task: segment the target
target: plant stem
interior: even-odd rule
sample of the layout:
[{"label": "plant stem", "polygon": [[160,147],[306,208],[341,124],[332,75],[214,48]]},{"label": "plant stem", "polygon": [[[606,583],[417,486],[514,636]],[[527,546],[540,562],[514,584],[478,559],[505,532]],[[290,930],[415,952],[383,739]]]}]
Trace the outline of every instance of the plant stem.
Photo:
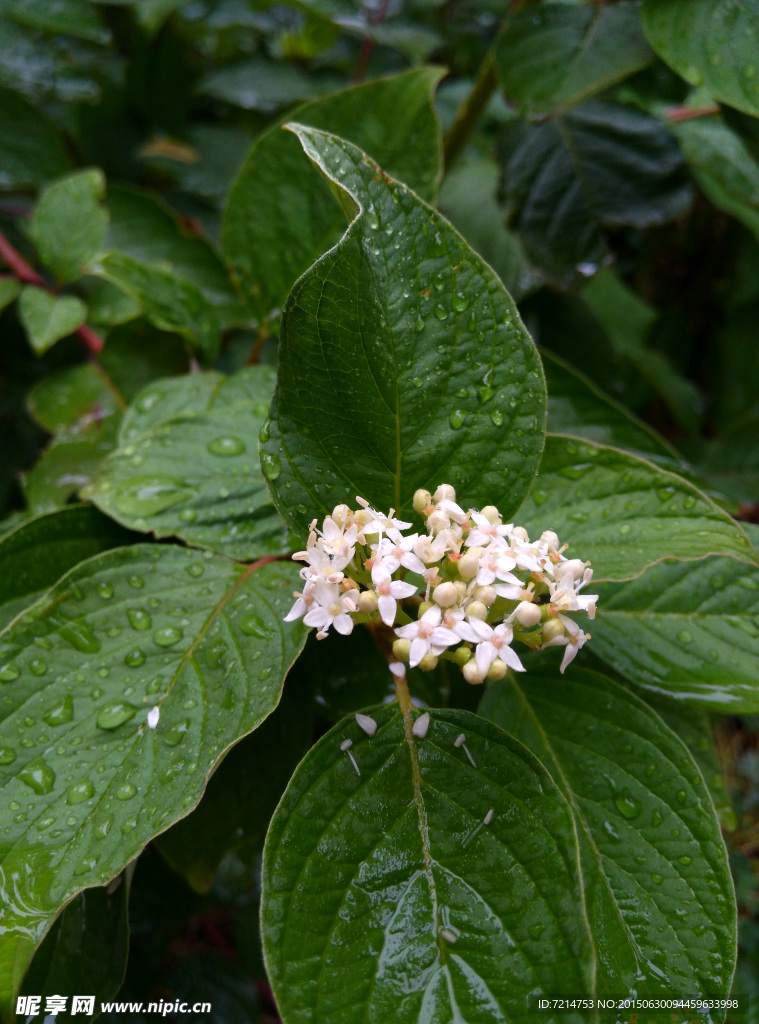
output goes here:
[{"label": "plant stem", "polygon": [[[55,294],[53,290],[36,270],[30,265],[0,231],[0,256],[8,266],[14,276],[20,283],[34,286],[42,289],[50,293]],[[104,346],[104,339],[85,323],[74,331],[89,352],[95,354],[101,352]]]},{"label": "plant stem", "polygon": [[410,716],[411,700],[405,673],[402,677],[394,675],[394,683],[396,696],[405,720]]},{"label": "plant stem", "polygon": [[690,108],[681,106],[670,108],[666,111],[666,118],[672,122],[677,123],[707,116],[711,116],[718,113],[720,108],[717,104],[710,104],[705,106]]},{"label": "plant stem", "polygon": [[454,120],[445,136],[443,148],[444,152],[444,166],[447,171],[462,150],[484,110],[497,84],[494,50],[490,50],[486,56],[472,90],[458,109]]}]

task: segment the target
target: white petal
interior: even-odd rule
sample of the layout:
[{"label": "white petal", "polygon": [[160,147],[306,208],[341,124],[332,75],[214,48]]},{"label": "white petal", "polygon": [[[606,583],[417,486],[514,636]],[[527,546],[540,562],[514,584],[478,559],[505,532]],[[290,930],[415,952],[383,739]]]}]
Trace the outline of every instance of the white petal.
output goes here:
[{"label": "white petal", "polygon": [[476,649],[476,663],[481,673],[485,674],[489,668],[497,653],[496,649],[492,643],[486,641],[478,645]]},{"label": "white petal", "polygon": [[304,618],[304,624],[310,627],[316,627],[320,629],[328,628],[332,620],[330,615],[326,608],[318,605],[310,610]]},{"label": "white petal", "polygon": [[298,598],[293,605],[289,613],[285,616],[283,621],[288,622],[294,621],[304,615],[308,608],[306,601],[302,598]]},{"label": "white petal", "polygon": [[342,613],[334,617],[333,624],[338,633],[346,636],[352,632],[354,624],[353,620],[347,613]]},{"label": "white petal", "polygon": [[417,637],[412,641],[409,654],[409,664],[411,668],[416,667],[428,651],[429,647],[428,641]]},{"label": "white petal", "polygon": [[402,599],[410,596],[416,593],[418,588],[415,585],[401,581],[393,581],[390,586],[390,592],[393,597],[397,599]]},{"label": "white petal", "polygon": [[389,626],[393,626],[395,620],[396,610],[396,602],[395,598],[389,595],[379,596],[378,605],[380,615],[384,623]]},{"label": "white petal", "polygon": [[508,666],[517,671],[525,671],[524,667],[515,651],[510,647],[501,648],[500,657]]}]

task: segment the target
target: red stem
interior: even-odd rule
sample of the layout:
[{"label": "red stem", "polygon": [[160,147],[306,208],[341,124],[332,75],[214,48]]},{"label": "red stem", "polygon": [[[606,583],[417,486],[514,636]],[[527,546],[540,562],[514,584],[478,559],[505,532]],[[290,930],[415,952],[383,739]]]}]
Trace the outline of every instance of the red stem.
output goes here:
[{"label": "red stem", "polygon": [[[38,272],[29,264],[0,231],[0,257],[7,265],[16,279],[21,283],[36,286],[52,294],[56,294]],[[84,324],[74,331],[90,354],[97,354],[101,352],[104,346],[104,339],[88,325]]]},{"label": "red stem", "polygon": [[711,104],[701,107],[688,108],[686,107],[674,107],[667,110],[666,115],[669,121],[676,123],[702,117],[709,116],[719,113],[719,106],[715,104]]}]

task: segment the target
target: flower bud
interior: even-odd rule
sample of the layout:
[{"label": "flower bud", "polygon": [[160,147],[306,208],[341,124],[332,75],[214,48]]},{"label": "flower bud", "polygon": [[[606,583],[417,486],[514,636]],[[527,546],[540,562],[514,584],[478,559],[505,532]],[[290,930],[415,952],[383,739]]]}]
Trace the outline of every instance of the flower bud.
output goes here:
[{"label": "flower bud", "polygon": [[471,659],[462,667],[462,673],[468,684],[475,685],[480,684],[484,682],[484,675],[478,667],[475,659]]},{"label": "flower bud", "polygon": [[408,639],[398,638],[393,643],[392,649],[394,657],[399,661],[407,663],[409,661],[410,649],[410,642]]},{"label": "flower bud", "polygon": [[434,600],[440,607],[444,608],[451,607],[458,603],[459,597],[458,591],[455,585],[450,582],[444,582],[435,587],[432,594]]},{"label": "flower bud", "polygon": [[462,645],[455,650],[454,654],[454,658],[457,664],[462,667],[469,661],[472,655],[471,649],[464,645]]},{"label": "flower bud", "polygon": [[438,533],[442,530],[447,529],[450,525],[450,519],[445,513],[438,511],[434,511],[428,518],[427,522],[429,527],[434,533]]},{"label": "flower bud", "polygon": [[564,627],[557,617],[549,620],[544,624],[542,632],[543,643],[546,643],[556,638],[564,635]]},{"label": "flower bud", "polygon": [[498,525],[502,522],[500,512],[494,505],[489,505],[480,509],[480,513],[493,525]]},{"label": "flower bud", "polygon": [[507,672],[507,665],[500,658],[496,658],[491,664],[487,673],[487,678],[494,681],[498,681],[503,679]]},{"label": "flower bud", "polygon": [[419,489],[414,493],[412,505],[414,509],[419,515],[423,515],[428,506],[432,503],[432,497],[429,491],[425,489]]},{"label": "flower bud", "polygon": [[578,559],[571,559],[561,564],[557,574],[563,576],[571,573],[572,577],[576,580],[580,579],[583,575],[585,571],[585,563]]},{"label": "flower bud", "polygon": [[358,599],[358,612],[370,615],[377,611],[378,605],[378,599],[376,593],[370,589],[361,593]]},{"label": "flower bud", "polygon": [[458,572],[462,579],[467,581],[473,579],[477,574],[479,570],[479,549],[471,548],[458,560]]},{"label": "flower bud", "polygon": [[361,526],[364,526],[371,522],[373,518],[372,514],[366,509],[357,510],[354,516],[354,521]]},{"label": "flower bud", "polygon": [[447,499],[456,502],[456,493],[454,487],[448,484],[440,484],[432,496],[432,500],[437,503]]},{"label": "flower bud", "polygon": [[458,596],[458,601],[463,602],[467,595],[467,587],[463,580],[456,580],[453,584],[456,589]]},{"label": "flower bud", "polygon": [[439,658],[427,652],[422,658],[418,665],[419,668],[423,671],[430,671],[437,667]]},{"label": "flower bud", "polygon": [[332,514],[332,519],[340,528],[344,528],[353,522],[353,513],[347,504],[340,504],[335,507]]},{"label": "flower bud", "polygon": [[523,626],[528,627],[537,625],[541,619],[541,610],[539,606],[531,602],[523,601],[518,605],[514,614],[515,619]]},{"label": "flower bud", "polygon": [[548,530],[543,532],[539,540],[546,545],[550,551],[554,551],[558,549],[559,543],[558,535],[554,531]]},{"label": "flower bud", "polygon": [[489,607],[497,600],[497,594],[493,587],[489,586],[476,587],[472,595],[473,599],[480,602]]},{"label": "flower bud", "polygon": [[483,621],[486,620],[488,613],[488,609],[482,602],[476,601],[471,601],[466,608],[466,615],[467,619],[477,618]]},{"label": "flower bud", "polygon": [[529,536],[525,528],[517,526],[512,529],[511,536],[517,538],[526,542],[529,542]]}]

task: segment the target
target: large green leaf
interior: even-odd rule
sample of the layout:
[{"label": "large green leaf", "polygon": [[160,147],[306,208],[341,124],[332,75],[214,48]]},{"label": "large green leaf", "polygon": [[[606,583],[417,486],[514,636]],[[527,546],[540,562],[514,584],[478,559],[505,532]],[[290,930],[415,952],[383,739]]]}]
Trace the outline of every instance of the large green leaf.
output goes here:
[{"label": "large green leaf", "polygon": [[[261,318],[282,304],[294,281],[338,238],[345,222],[327,186],[308,168],[296,139],[282,128],[282,121],[261,136],[250,151],[229,194],[223,220],[221,239],[224,252],[248,302]],[[427,201],[434,197],[441,167],[440,131],[432,104],[432,95],[442,73],[439,68],[426,68],[360,85],[298,107],[291,119],[350,139],[384,166],[386,172],[405,182]]]},{"label": "large green leaf", "polygon": [[622,2],[611,6],[569,6],[565,4],[549,3],[534,9],[521,10],[507,21],[496,50],[498,73],[506,96],[527,116],[541,115],[576,104],[597,94],[650,63],[654,56],[644,37],[639,21],[636,2]]},{"label": "large green leaf", "polygon": [[519,504],[531,482],[543,443],[545,388],[539,358],[513,303],[497,277],[443,218],[349,143],[311,128],[292,126],[309,157],[333,185],[352,221],[341,242],[300,279],[288,298],[282,319],[278,381],[269,420],[262,431],[262,460],[283,516],[302,531],[314,516],[360,494],[377,506],[409,511],[414,489],[452,482],[463,504],[497,503],[506,516]]},{"label": "large green leaf", "polygon": [[43,377],[30,393],[27,404],[30,412],[41,425],[51,432],[55,432],[65,427],[85,427],[87,423],[100,421],[118,412],[120,396],[100,367],[88,361]]},{"label": "large green leaf", "polygon": [[108,549],[125,544],[131,539],[129,533],[90,506],[72,506],[52,513],[28,519],[0,538],[0,626],[5,626],[15,615],[34,601],[40,594],[81,561]]},{"label": "large green leaf", "polygon": [[536,536],[546,529],[556,530],[562,540],[570,543],[572,556],[592,560],[596,580],[623,580],[636,576],[651,564],[669,557],[685,560],[701,558],[709,554],[725,554],[756,567],[759,558],[739,524],[687,480],[630,453],[561,435],[549,435],[538,475],[530,493],[517,516]]},{"label": "large green leaf", "polygon": [[70,283],[80,278],[103,243],[108,222],[108,212],[99,204],[105,192],[105,178],[100,170],[91,169],[76,172],[48,186],[43,192],[29,224],[29,232],[41,261],[49,268],[61,283]]},{"label": "large green leaf", "polygon": [[736,956],[734,895],[726,854],[714,808],[698,768],[687,749],[643,701],[602,675],[573,666],[563,678],[548,668],[489,687],[480,710],[497,723],[507,727],[537,755],[553,775],[573,809],[580,839],[582,874],[596,956],[598,995],[672,996],[676,994],[727,996]]},{"label": "large green leaf", "polygon": [[77,297],[68,295],[57,297],[42,289],[28,284],[21,292],[18,302],[18,311],[20,319],[26,331],[31,346],[36,354],[40,355],[47,351],[54,343],[71,334],[84,323],[87,313],[86,305]]},{"label": "large green leaf", "polygon": [[110,516],[129,527],[163,537],[172,535],[242,560],[288,550],[287,531],[270,498],[257,453],[259,431],[265,419],[274,385],[274,372],[270,367],[252,366],[229,378],[217,373],[197,374],[151,383],[137,398],[122,423],[119,446],[99,467],[93,483],[81,492]]},{"label": "large green leaf", "polygon": [[[215,764],[232,744],[256,727],[278,704],[283,678],[303,643],[304,630],[282,624],[297,576],[293,566],[278,564],[239,566],[225,558],[170,546],[141,545],[107,552],[79,565],[0,636],[0,679],[3,683],[0,710],[0,783],[3,811],[0,832],[0,876],[6,895],[0,914],[0,1009],[6,1011],[30,957],[60,907],[83,888],[109,881],[157,834],[188,813],[199,800]],[[161,709],[156,730],[147,727],[147,711],[155,705]]]},{"label": "large green leaf", "polygon": [[0,0],[0,14],[19,24],[32,29],[58,34],[66,34],[76,36],[99,43],[109,42],[110,35],[98,10],[85,0]]},{"label": "large green leaf", "polygon": [[368,710],[378,729],[370,739],[353,719],[344,720],[319,741],[298,768],[273,818],[264,852],[262,916],[265,958],[284,1024],[423,1021],[487,1024],[529,1017],[528,998],[551,992],[588,992],[586,964],[590,944],[578,880],[576,837],[567,806],[545,769],[523,746],[485,720],[464,711],[431,711],[424,739],[411,734],[420,712],[403,715],[395,705]]},{"label": "large green leaf", "polygon": [[0,189],[36,187],[69,171],[71,161],[64,145],[52,123],[39,111],[16,93],[5,89],[0,89],[0,113],[4,130],[0,134]]},{"label": "large green leaf", "polygon": [[741,138],[717,116],[688,120],[672,126],[697,182],[714,205],[738,219],[759,238],[759,165]]},{"label": "large green leaf", "polygon": [[715,98],[750,114],[759,115],[759,68],[757,64],[756,40],[759,35],[759,3],[754,0],[662,0],[644,0],[641,13],[644,30],[652,46],[662,58],[691,84],[705,87]]},{"label": "large green leaf", "polygon": [[624,449],[643,456],[666,468],[677,470],[682,464],[675,450],[653,430],[622,405],[606,394],[590,379],[555,354],[545,351],[542,355],[548,390],[548,408],[547,425],[550,432],[571,434],[592,441]]},{"label": "large green leaf", "polygon": [[508,155],[504,169],[504,192],[510,208],[512,226],[519,234],[533,260],[551,276],[563,281],[571,278],[576,267],[592,273],[605,254],[601,228],[622,225],[644,228],[670,220],[685,210],[692,193],[683,159],[669,129],[658,120],[631,107],[592,100],[541,125],[528,128]]},{"label": "large green leaf", "polygon": [[637,685],[724,713],[759,712],[759,570],[728,558],[710,558],[694,562],[666,562],[650,567],[641,577],[626,583],[601,585],[597,616],[591,628],[593,651]]}]

